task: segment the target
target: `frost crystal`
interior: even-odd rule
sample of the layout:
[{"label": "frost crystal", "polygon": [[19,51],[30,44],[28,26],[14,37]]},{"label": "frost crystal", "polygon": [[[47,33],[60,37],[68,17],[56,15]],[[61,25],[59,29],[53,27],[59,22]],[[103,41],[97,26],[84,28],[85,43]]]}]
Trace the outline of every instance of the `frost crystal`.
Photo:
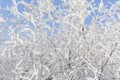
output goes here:
[{"label": "frost crystal", "polygon": [[[0,12],[1,11],[9,12],[9,17],[3,17],[4,13],[0,13],[0,80],[120,80],[120,22],[120,1],[118,0],[114,3],[109,2],[105,3],[104,0],[101,0],[97,6],[94,0],[58,0],[60,3],[54,3],[57,1],[51,0],[12,0],[12,6],[4,8],[0,8]],[[90,17],[91,19],[89,24],[85,21]]]}]

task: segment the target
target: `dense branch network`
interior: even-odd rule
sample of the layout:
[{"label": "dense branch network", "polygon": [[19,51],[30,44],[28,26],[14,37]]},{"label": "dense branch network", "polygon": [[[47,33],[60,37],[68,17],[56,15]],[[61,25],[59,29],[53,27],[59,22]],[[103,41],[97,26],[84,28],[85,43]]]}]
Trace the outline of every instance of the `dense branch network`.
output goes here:
[{"label": "dense branch network", "polygon": [[[11,18],[5,18],[0,15],[0,54],[0,79],[3,80],[120,80],[120,62],[119,64],[120,58],[120,22],[120,11],[119,13],[120,5],[120,1],[116,1],[114,4],[110,3],[111,7],[107,8],[103,1],[101,0],[99,6],[95,6],[94,0],[89,1],[85,0],[81,1],[82,0],[62,0],[61,4],[57,5],[53,5],[53,0],[31,0],[29,3],[24,0],[16,1],[18,0],[12,0],[13,5],[11,7],[1,8],[0,9],[6,11],[10,12]],[[88,26],[84,23],[87,17],[91,16],[93,14],[91,22]],[[19,11],[19,6],[22,6],[23,11]]]}]

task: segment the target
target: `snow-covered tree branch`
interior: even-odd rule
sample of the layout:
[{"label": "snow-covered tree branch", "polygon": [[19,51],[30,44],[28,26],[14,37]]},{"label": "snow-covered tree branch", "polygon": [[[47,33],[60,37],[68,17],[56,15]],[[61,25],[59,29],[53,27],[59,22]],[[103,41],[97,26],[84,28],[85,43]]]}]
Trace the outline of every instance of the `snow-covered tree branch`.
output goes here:
[{"label": "snow-covered tree branch", "polygon": [[[94,2],[94,0],[59,0],[59,4],[55,3],[56,0],[11,0],[13,6],[8,6],[4,8],[1,7],[0,10],[8,12],[9,17],[5,17],[0,13],[0,80],[120,80],[120,22],[120,1],[118,0],[113,3],[108,1],[109,7],[104,2],[104,0],[100,0],[99,4],[97,6]],[[92,17],[89,24],[86,24],[86,19],[91,16]]]}]

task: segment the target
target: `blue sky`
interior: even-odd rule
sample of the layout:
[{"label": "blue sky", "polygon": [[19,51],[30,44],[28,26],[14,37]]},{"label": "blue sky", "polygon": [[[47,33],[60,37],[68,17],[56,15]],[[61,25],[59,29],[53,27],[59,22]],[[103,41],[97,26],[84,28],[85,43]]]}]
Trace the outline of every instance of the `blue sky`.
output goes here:
[{"label": "blue sky", "polygon": [[[109,2],[114,4],[116,1],[119,1],[117,0],[103,0],[104,4],[104,6],[107,6],[105,7],[109,9],[111,6],[109,3]],[[85,23],[85,24],[89,25],[91,22],[91,21],[95,14],[92,12],[87,18],[86,16]],[[94,0],[94,1],[93,5],[94,3],[96,7],[98,7],[100,2],[102,1],[100,0]],[[98,13],[97,9],[96,11],[95,11],[97,15]],[[92,0],[88,0],[86,1],[90,1]]]},{"label": "blue sky", "polygon": [[[11,17],[11,15],[9,11],[2,10],[3,8],[12,6],[12,1],[10,0],[0,0],[0,6],[1,10],[0,8],[0,14],[4,17],[2,18],[6,18],[10,19]],[[92,12],[91,12],[89,16],[87,16],[84,22],[85,25],[89,25],[91,22],[92,19],[96,13],[97,15],[98,13],[97,9],[95,14]],[[108,9],[112,6],[109,4],[108,3],[110,2],[114,4],[116,1],[119,1],[117,0],[102,0],[104,1],[104,5],[106,5]],[[61,0],[53,0],[52,2],[53,4],[56,8],[57,10],[57,7],[63,3],[63,1]],[[93,4],[95,4],[95,7],[99,7],[98,6],[101,0],[94,0]],[[18,9],[21,13],[24,9],[22,4],[21,4],[19,6],[18,4]],[[55,26],[57,27],[61,24],[56,23],[55,22]],[[31,0],[24,0],[28,3],[30,3]],[[2,32],[6,35],[7,32],[5,31]],[[51,23],[49,22],[46,23],[49,25],[51,25]],[[90,1],[92,0],[88,0],[86,1]],[[47,17],[47,13],[45,16]],[[16,0],[19,1],[21,0]],[[54,15],[54,14],[53,13],[53,15]],[[8,24],[9,26],[9,23]],[[14,25],[14,24],[13,23],[13,25]],[[1,43],[0,42],[0,44],[1,44]]]},{"label": "blue sky", "polygon": [[[3,8],[7,7],[8,5],[8,7],[12,6],[12,1],[10,0],[0,0],[0,7]],[[11,16],[9,12],[8,11],[0,10],[0,15],[1,13],[4,18],[6,18],[4,17],[10,18]],[[93,16],[95,15],[92,13],[91,12],[90,16],[86,17],[85,22],[85,24],[90,24],[91,21]],[[63,1],[61,0],[53,0],[52,2],[55,7],[56,5],[56,7],[63,3]],[[106,6],[107,4],[107,8],[110,8],[111,5],[107,3],[109,2],[114,3],[118,0],[103,0],[105,4]],[[101,0],[94,0],[94,3],[97,8]],[[23,10],[23,5],[20,4],[18,7],[18,9],[21,13]],[[29,3],[31,0],[24,0]],[[92,0],[88,0],[86,1],[90,1]],[[19,1],[21,0],[17,0]],[[97,12],[97,11],[96,10],[96,12]]]}]

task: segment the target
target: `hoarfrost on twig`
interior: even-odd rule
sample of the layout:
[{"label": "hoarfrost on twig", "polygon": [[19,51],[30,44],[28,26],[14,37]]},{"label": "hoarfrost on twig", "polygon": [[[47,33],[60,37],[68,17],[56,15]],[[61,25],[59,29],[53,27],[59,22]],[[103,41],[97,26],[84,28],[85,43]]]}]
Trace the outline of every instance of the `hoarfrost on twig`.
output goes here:
[{"label": "hoarfrost on twig", "polygon": [[[112,6],[108,8],[105,7],[107,6],[104,2],[104,0],[101,0],[99,5],[95,6],[94,0],[86,0],[82,1],[78,0],[62,0],[60,5],[54,5],[54,0],[32,0],[28,1],[20,0],[21,1],[12,0],[13,5],[9,7],[4,8],[0,8],[2,10],[10,12],[11,18],[4,18],[1,14],[0,17],[0,74],[0,79],[3,80],[120,80],[120,62],[119,64],[120,57],[119,53],[120,53],[120,26],[120,14],[119,9],[120,1],[116,1],[114,4],[109,2],[108,3]],[[85,21],[87,17],[91,16],[93,14],[90,24],[86,24]],[[21,12],[19,12],[18,4],[23,6],[24,10]]]}]

